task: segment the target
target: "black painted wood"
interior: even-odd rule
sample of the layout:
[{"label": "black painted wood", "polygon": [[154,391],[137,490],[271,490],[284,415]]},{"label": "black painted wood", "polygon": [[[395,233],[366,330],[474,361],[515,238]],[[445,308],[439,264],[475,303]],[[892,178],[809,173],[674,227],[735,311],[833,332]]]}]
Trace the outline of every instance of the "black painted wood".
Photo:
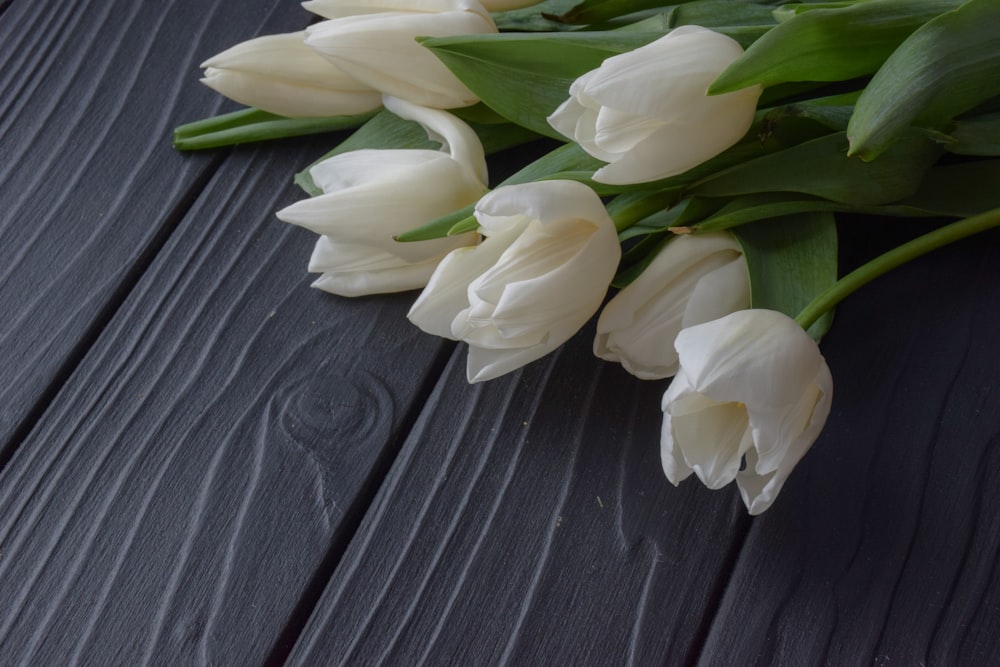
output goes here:
[{"label": "black painted wood", "polygon": [[[591,356],[588,331],[552,357],[496,382],[469,387],[462,378],[463,349],[419,333],[403,320],[412,294],[347,300],[309,290],[304,267],[312,236],[274,220],[272,211],[300,196],[289,177],[327,146],[317,139],[197,155],[178,155],[168,144],[172,126],[210,113],[223,103],[195,80],[200,59],[254,34],[299,28],[309,19],[296,3],[82,2],[69,11],[55,3],[0,0],[0,423],[0,600],[0,664],[378,664],[994,664],[998,661],[996,564],[1000,540],[996,453],[1000,409],[996,391],[1000,238],[993,233],[928,257],[875,283],[843,305],[824,346],[837,382],[834,409],[824,434],[769,512],[751,521],[733,489],[710,493],[692,480],[675,490],[663,479],[658,460],[659,396],[666,383],[642,383]],[[846,234],[847,265],[872,252],[871,231],[855,228]]]},{"label": "black painted wood", "polygon": [[28,440],[20,447],[0,479],[0,595],[6,601],[0,617],[0,664],[148,664],[257,664],[282,655],[310,609],[314,581],[326,577],[393,455],[430,378],[435,378],[450,346],[421,334],[403,318],[412,295],[350,301],[310,290],[303,268],[314,236],[276,221],[272,211],[300,196],[286,178],[314,149],[239,151],[225,162]]},{"label": "black painted wood", "polygon": [[0,461],[10,455],[155,254],[219,162],[221,154],[182,155],[173,150],[169,141],[174,126],[218,111],[221,97],[197,83],[199,62],[210,55],[254,34],[294,29],[305,24],[308,14],[294,4],[249,0],[234,11],[230,3],[167,1],[84,0],[71,6],[58,2],[12,0],[0,15],[0,219],[0,417]]},{"label": "black painted wood", "polygon": [[507,377],[474,387],[464,384],[464,350],[458,352],[338,570],[290,664],[660,664],[694,659],[749,519],[735,493],[710,494],[692,484],[676,490],[663,479],[658,450],[660,382],[643,383],[592,356],[588,336],[583,333],[557,355]]}]

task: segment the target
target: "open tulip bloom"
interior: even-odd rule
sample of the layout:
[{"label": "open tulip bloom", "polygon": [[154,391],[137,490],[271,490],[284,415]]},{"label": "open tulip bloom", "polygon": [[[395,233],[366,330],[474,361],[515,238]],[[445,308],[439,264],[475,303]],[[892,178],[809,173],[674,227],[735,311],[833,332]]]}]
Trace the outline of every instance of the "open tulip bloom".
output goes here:
[{"label": "open tulip bloom", "polygon": [[407,316],[414,324],[429,332],[469,343],[467,374],[470,383],[491,379],[512,371],[553,351],[578,331],[599,308],[619,262],[621,252],[613,224],[596,193],[577,182],[556,180],[502,187],[481,198],[474,213],[486,238],[481,246],[454,250],[442,262]]},{"label": "open tulip bloom", "polygon": [[774,311],[755,309],[741,311],[681,331],[675,342],[681,367],[662,399],[663,416],[661,454],[665,475],[675,485],[693,473],[709,488],[717,489],[735,480],[750,514],[758,514],[769,508],[793,468],[817,438],[831,409],[832,376],[816,344],[793,319]]},{"label": "open tulip bloom", "polygon": [[461,121],[443,111],[422,108],[399,99],[386,97],[384,105],[402,118],[419,121],[430,136],[443,142],[441,150],[396,149],[367,149],[338,154],[312,167],[309,173],[324,194],[290,205],[276,214],[281,220],[301,226],[321,235],[315,246],[308,270],[324,274],[313,285],[337,295],[352,296],[409,290],[424,287],[442,257],[452,249],[475,242],[475,235],[468,234],[413,243],[397,243],[393,236],[477,200],[485,190],[486,168],[479,138]]},{"label": "open tulip bloom", "polygon": [[[713,490],[735,482],[751,515],[770,507],[795,466],[816,440],[830,411],[832,378],[818,346],[836,304],[868,281],[928,251],[1000,224],[1000,148],[1000,41],[1000,1],[938,0],[795,3],[733,0],[654,6],[645,1],[561,3],[507,0],[308,0],[303,6],[323,19],[299,32],[253,38],[204,61],[204,83],[251,108],[178,127],[174,145],[190,150],[356,127],[353,136],[295,178],[310,196],[277,212],[280,219],[319,234],[308,264],[318,288],[344,297],[419,289],[407,318],[423,331],[468,344],[466,379],[474,383],[499,377],[553,352],[598,314],[593,353],[644,380],[663,381],[661,456],[665,475],[674,485],[693,474]],[[917,218],[947,222],[839,277],[837,215]],[[486,155],[544,137],[560,145],[488,190]]]}]

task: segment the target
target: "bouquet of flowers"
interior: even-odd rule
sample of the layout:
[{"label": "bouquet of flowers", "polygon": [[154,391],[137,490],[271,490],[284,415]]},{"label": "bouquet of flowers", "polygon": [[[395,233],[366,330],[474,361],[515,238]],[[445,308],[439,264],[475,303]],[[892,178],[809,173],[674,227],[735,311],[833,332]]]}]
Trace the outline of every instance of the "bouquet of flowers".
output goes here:
[{"label": "bouquet of flowers", "polygon": [[[203,83],[249,108],[176,128],[175,146],[187,150],[337,130],[354,132],[294,179],[310,196],[276,213],[278,218],[319,234],[307,270],[320,274],[313,286],[344,297],[420,289],[407,318],[428,333],[468,343],[468,382],[493,379],[554,351],[597,314],[594,353],[642,379],[673,378],[663,397],[661,453],[665,475],[675,485],[693,473],[713,490],[735,480],[751,515],[766,510],[821,430],[830,409],[833,382],[819,347],[836,304],[866,282],[925,252],[1000,224],[1000,4],[992,0],[677,0],[404,0],[310,0],[303,4],[318,20],[301,32],[257,37],[206,60]],[[838,278],[836,218],[844,214],[930,218],[937,227]],[[548,150],[496,185],[487,180],[488,156],[530,143]]]}]

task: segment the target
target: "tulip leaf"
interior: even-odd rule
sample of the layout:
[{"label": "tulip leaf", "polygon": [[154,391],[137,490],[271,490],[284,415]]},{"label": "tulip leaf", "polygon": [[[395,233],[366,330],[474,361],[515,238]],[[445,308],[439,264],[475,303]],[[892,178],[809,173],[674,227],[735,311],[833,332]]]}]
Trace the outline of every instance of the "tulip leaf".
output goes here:
[{"label": "tulip leaf", "polygon": [[889,203],[911,195],[916,191],[927,170],[943,151],[920,132],[911,132],[877,161],[867,162],[846,156],[848,142],[845,133],[837,132],[750,160],[703,179],[689,189],[689,194],[705,196],[732,196],[766,192],[795,192],[812,195],[855,206],[871,206]]},{"label": "tulip leaf", "polygon": [[565,33],[538,35],[527,33],[509,33],[435,38],[421,40],[456,76],[488,106],[510,121],[543,135],[565,140],[545,119],[569,96],[569,87],[577,77],[597,67],[608,57],[639,47],[662,36],[663,32],[644,32],[623,30],[585,33]]},{"label": "tulip leaf", "polygon": [[492,16],[495,24],[500,32],[519,32],[573,30],[577,28],[559,20],[558,17],[568,11],[576,4],[578,0],[545,0],[544,2],[517,9],[498,12],[494,12]]},{"label": "tulip leaf", "polygon": [[992,156],[1000,156],[1000,113],[993,113],[956,121],[952,130],[948,133],[947,141],[944,145],[945,150],[951,153],[965,155]]},{"label": "tulip leaf", "polygon": [[709,94],[717,94],[734,91],[756,84],[767,86],[790,81],[844,81],[875,72],[902,42],[924,23],[960,4],[961,0],[872,0],[842,7],[810,9],[795,15],[773,28],[748,48],[744,55],[729,66],[710,86]]},{"label": "tulip leaf", "polygon": [[[837,281],[837,233],[833,214],[826,212],[810,212],[779,217],[734,229],[733,234],[743,250],[749,272],[751,288],[751,307],[775,310],[794,318],[818,295]],[[826,332],[832,323],[832,309],[818,319],[807,331],[817,342]]]},{"label": "tulip leaf", "polygon": [[577,25],[584,25],[600,23],[622,16],[646,10],[659,10],[665,6],[662,0],[584,0],[563,14],[553,17],[556,21]]},{"label": "tulip leaf", "polygon": [[1000,188],[990,186],[1000,182],[1000,159],[984,159],[952,164],[938,165],[931,169],[917,193],[896,203],[900,206],[918,210],[928,215],[963,217],[970,217],[1000,207]]},{"label": "tulip leaf", "polygon": [[1000,90],[1000,4],[995,0],[969,0],[959,8],[941,15],[925,24],[905,41],[880,68],[860,97],[848,128],[852,153],[870,161],[881,154],[912,125],[940,130],[954,117],[997,95]]},{"label": "tulip leaf", "polygon": [[1000,160],[978,160],[963,163],[934,166],[929,170],[916,194],[887,205],[873,206],[856,206],[805,195],[784,192],[756,193],[740,196],[708,210],[698,203],[700,198],[693,198],[688,209],[704,215],[700,220],[692,222],[692,216],[686,216],[674,224],[693,226],[698,232],[719,231],[756,221],[789,214],[814,211],[846,212],[896,217],[968,217],[1000,207],[1000,189],[983,187],[984,183],[1000,183]]},{"label": "tulip leaf", "polygon": [[730,0],[698,0],[672,6],[668,15],[668,22],[671,28],[683,25],[697,25],[709,28],[723,27],[774,26],[776,22],[773,13],[773,8],[762,3],[752,2],[734,2]]}]

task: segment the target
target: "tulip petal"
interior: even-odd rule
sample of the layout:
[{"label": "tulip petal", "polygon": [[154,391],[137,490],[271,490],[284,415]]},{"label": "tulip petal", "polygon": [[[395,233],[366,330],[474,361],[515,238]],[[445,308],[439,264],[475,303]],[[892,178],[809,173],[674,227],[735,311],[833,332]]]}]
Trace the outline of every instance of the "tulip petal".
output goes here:
[{"label": "tulip petal", "polygon": [[304,44],[306,32],[266,35],[242,42],[206,60],[201,66],[205,71],[202,83],[235,101],[286,117],[323,117],[366,113],[381,106],[381,96],[377,91],[351,77]]},{"label": "tulip petal", "polygon": [[[778,312],[755,309],[738,312],[682,331],[676,342],[681,368],[663,397],[664,422],[661,445],[665,473],[676,474],[675,460],[679,454],[709,488],[715,488],[734,477],[750,514],[759,514],[771,505],[791,471],[817,438],[829,413],[832,394],[832,376],[815,343],[794,320]],[[738,469],[741,457],[746,462],[743,470]]]},{"label": "tulip petal", "polygon": [[442,145],[442,150],[448,153],[454,161],[464,166],[476,175],[484,187],[488,183],[487,166],[484,149],[480,140],[472,128],[452,114],[440,110],[423,107],[401,99],[388,96],[384,96],[384,105],[389,111],[402,118],[420,123],[432,141],[439,141]]},{"label": "tulip petal", "polygon": [[313,287],[342,296],[353,297],[381,293],[389,293],[417,289],[424,286],[438,264],[434,259],[416,263],[405,263],[390,254],[364,246],[339,244],[328,237],[322,235],[316,243],[309,265],[310,272],[323,272],[322,276],[312,283]]},{"label": "tulip petal", "polygon": [[352,15],[322,22],[308,28],[305,43],[353,77],[386,94],[429,107],[444,108],[468,106],[477,102],[478,98],[448,70],[446,66],[429,50],[421,46],[414,38],[421,36],[433,37],[450,35],[496,33],[496,28],[491,19],[471,11],[453,11],[434,13],[392,11],[380,13]]},{"label": "tulip petal", "polygon": [[407,318],[420,329],[428,333],[455,340],[459,337],[452,332],[452,324],[458,314],[468,307],[468,285],[499,258],[502,253],[516,238],[519,230],[515,228],[492,235],[475,247],[461,248],[450,253],[444,258],[407,314]]}]

